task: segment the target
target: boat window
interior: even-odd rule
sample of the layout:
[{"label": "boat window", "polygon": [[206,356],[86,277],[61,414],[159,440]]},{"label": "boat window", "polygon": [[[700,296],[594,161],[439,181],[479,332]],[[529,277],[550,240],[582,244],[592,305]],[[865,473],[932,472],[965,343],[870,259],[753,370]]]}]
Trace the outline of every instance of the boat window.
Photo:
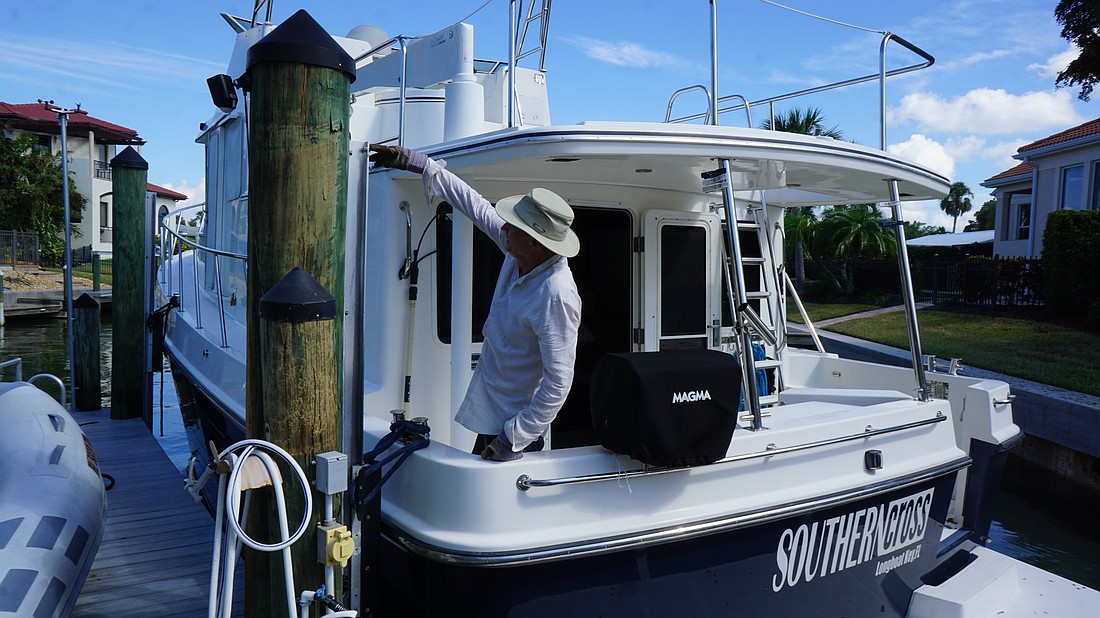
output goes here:
[{"label": "boat window", "polygon": [[[221,170],[222,153],[221,148],[221,136],[219,131],[213,131],[208,136],[205,142],[206,158],[206,200],[208,212],[216,212],[223,178]],[[200,234],[199,243],[209,247],[215,243],[221,223],[216,217],[210,217]],[[203,265],[204,279],[204,287],[211,290],[214,284],[213,279],[214,272],[211,261],[207,259],[205,252],[198,252],[198,262]]]},{"label": "boat window", "polygon": [[[472,339],[474,343],[481,343],[483,339],[482,331],[488,314],[495,285],[503,260],[503,254],[494,242],[484,233],[475,226],[473,236],[473,284]],[[450,218],[441,216],[436,221],[436,287],[437,338],[443,343],[451,343],[451,273],[452,251],[452,224]],[[437,212],[450,212],[451,206],[445,202],[439,205]]]},{"label": "boat window", "polygon": [[661,244],[662,258],[660,262],[661,349],[685,347],[706,347],[707,319],[707,231],[705,227],[665,225],[661,230]]}]

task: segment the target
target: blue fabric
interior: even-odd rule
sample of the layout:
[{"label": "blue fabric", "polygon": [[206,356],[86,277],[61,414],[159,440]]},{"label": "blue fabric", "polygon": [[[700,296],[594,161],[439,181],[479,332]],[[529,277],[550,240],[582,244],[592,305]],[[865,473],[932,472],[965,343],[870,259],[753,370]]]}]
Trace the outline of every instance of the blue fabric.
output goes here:
[{"label": "blue fabric", "polygon": [[[768,387],[767,374],[764,369],[759,369],[755,371],[756,377],[756,386],[759,395],[763,396],[768,394]],[[767,359],[766,352],[764,346],[757,343],[752,344],[753,357],[755,361],[762,361]],[[747,394],[742,396],[739,408],[739,412],[745,410],[746,406]]]}]

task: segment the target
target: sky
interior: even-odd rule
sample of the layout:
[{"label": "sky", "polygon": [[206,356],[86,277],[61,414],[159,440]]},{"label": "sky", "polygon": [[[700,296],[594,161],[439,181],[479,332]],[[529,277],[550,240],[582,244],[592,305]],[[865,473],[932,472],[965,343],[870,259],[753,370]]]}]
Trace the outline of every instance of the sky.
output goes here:
[{"label": "sky", "polygon": [[[739,94],[753,101],[878,72],[881,32],[889,32],[925,50],[937,60],[931,68],[887,80],[887,150],[966,184],[974,194],[972,213],[959,219],[958,231],[991,193],[980,182],[1019,163],[1011,157],[1020,146],[1097,117],[1099,101],[1079,102],[1076,89],[1055,88],[1055,76],[1078,52],[1062,36],[1053,15],[1056,0],[784,0],[786,6],[834,20],[830,23],[785,10],[762,0],[718,0],[719,95]],[[215,113],[204,80],[225,70],[235,35],[218,13],[251,14],[252,3],[245,0],[142,0],[25,2],[5,0],[0,1],[0,101],[25,104],[48,98],[65,107],[80,105],[93,116],[134,129],[146,143],[141,154],[149,163],[149,181],[187,194],[191,203],[203,200],[203,151],[194,141],[200,124]],[[545,61],[553,124],[569,124],[586,120],[661,121],[673,91],[694,84],[710,85],[710,4],[704,0],[558,0],[553,6]],[[474,26],[476,58],[506,59],[507,0],[459,0],[276,1],[272,19],[277,23],[303,7],[331,34],[342,35],[361,23],[378,25],[390,34],[427,35],[464,18]],[[878,84],[871,83],[777,104],[777,109],[817,107],[845,139],[869,146],[880,146]],[[905,206],[904,218],[951,229],[952,222],[933,201]],[[696,92],[678,98],[672,117],[704,111],[703,94]],[[907,66],[922,60],[894,42],[888,48],[888,68]],[[746,126],[744,111],[721,115],[722,125]],[[768,112],[754,107],[753,125],[758,126]]]}]

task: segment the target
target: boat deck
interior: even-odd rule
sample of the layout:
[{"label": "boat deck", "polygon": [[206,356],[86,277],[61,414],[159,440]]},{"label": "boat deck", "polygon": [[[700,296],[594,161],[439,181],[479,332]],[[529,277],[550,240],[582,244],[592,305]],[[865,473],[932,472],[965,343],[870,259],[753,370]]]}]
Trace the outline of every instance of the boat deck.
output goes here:
[{"label": "boat deck", "polygon": [[[206,617],[214,522],[203,506],[194,502],[184,489],[180,474],[140,419],[112,420],[107,410],[96,412],[78,412],[76,418],[93,446],[102,473],[116,479],[107,496],[107,521],[103,539],[72,616],[85,618],[129,615],[195,617]],[[243,615],[243,568],[238,568],[235,584],[233,615]]]}]

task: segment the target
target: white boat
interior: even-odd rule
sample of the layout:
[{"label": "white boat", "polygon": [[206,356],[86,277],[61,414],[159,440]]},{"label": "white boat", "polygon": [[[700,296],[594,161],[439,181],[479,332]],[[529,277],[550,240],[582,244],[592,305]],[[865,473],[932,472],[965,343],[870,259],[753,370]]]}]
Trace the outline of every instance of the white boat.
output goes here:
[{"label": "white boat", "polygon": [[90,569],[102,537],[105,524],[106,502],[105,491],[93,450],[76,422],[62,404],[32,384],[18,380],[14,382],[0,382],[0,421],[5,429],[0,432],[0,535],[0,615],[52,618],[69,615]]},{"label": "white boat", "polygon": [[[551,125],[546,73],[517,66],[524,32],[541,33],[533,51],[545,50],[549,2],[530,4],[507,61],[475,61],[472,28],[461,23],[422,38],[390,37],[374,27],[359,27],[332,42],[353,63],[343,335],[346,451],[367,452],[390,431],[390,411],[404,406],[407,332],[414,331],[408,410],[430,427],[430,445],[411,454],[382,490],[379,564],[356,554],[351,579],[378,573],[377,599],[353,584],[349,601],[387,615],[773,615],[880,616],[989,615],[1024,607],[1013,562],[984,549],[1006,451],[1019,440],[1008,385],[923,366],[909,279],[904,277],[914,361],[911,370],[846,360],[827,352],[790,346],[784,318],[791,287],[782,270],[784,209],[811,205],[881,203],[899,220],[902,201],[938,199],[950,188],[948,178],[883,150],[820,137],[718,125],[717,67],[709,90],[708,124],[615,122]],[[498,251],[463,219],[426,202],[419,175],[368,166],[366,145],[375,142],[400,143],[439,159],[491,201],[541,186],[557,192],[573,206],[582,252],[569,260],[584,305],[573,392],[546,436],[550,448],[502,466],[469,454],[475,436],[452,420],[481,347],[479,334],[500,263]],[[207,148],[205,227],[194,249],[177,253],[169,233],[158,283],[162,300],[177,295],[181,306],[170,314],[165,346],[197,453],[212,439],[220,450],[245,433],[247,108],[227,99],[197,139]],[[662,447],[592,421],[623,412],[592,392],[631,394],[668,376],[686,355],[699,364],[698,383],[671,392],[673,402],[744,408],[705,465],[655,466],[694,455],[689,447]],[[250,20],[227,17],[239,32],[225,84],[247,73],[248,50],[275,28],[254,15]],[[639,426],[669,413],[667,402],[640,397],[624,415]],[[1097,595],[1058,579],[1063,601],[1082,614]],[[420,265],[419,312],[409,311],[409,262]],[[893,34],[882,40],[903,45],[927,59],[896,74],[932,64],[931,56]],[[712,435],[730,428],[699,424],[688,429]],[[616,370],[594,371],[605,356],[614,354]],[[734,395],[714,401],[720,386],[732,386]],[[656,369],[641,367],[638,358],[659,358]],[[300,13],[281,27],[301,27]],[[904,231],[896,226],[904,262]]]}]

